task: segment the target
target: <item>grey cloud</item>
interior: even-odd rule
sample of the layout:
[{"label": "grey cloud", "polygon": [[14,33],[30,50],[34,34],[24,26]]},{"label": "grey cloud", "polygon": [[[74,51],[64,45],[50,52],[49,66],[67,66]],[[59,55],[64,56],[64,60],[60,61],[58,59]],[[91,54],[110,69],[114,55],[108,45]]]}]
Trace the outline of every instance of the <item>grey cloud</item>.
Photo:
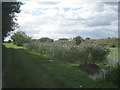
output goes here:
[{"label": "grey cloud", "polygon": [[118,7],[119,3],[117,2],[104,2],[103,5],[104,3],[104,7],[109,5],[111,8],[113,10],[118,12]]},{"label": "grey cloud", "polygon": [[104,4],[102,3],[98,3],[96,8],[94,9],[99,12],[105,11],[104,10]]},{"label": "grey cloud", "polygon": [[100,16],[100,15],[92,18],[86,19],[77,18],[79,19],[67,19],[66,22],[68,22],[64,24],[63,22],[60,26],[63,27],[67,27],[68,25],[68,27],[76,25],[82,25],[91,27],[102,26],[106,26],[111,25],[112,22],[116,20],[117,20],[117,16],[113,16],[115,15],[111,16],[113,15]]},{"label": "grey cloud", "polygon": [[111,24],[111,22],[103,20],[98,21],[100,20],[99,19],[95,19],[95,20],[92,21],[92,20],[84,23],[86,23],[86,26],[92,27],[96,26],[94,27],[99,26],[106,26]]},{"label": "grey cloud", "polygon": [[61,3],[59,2],[40,2],[40,4],[47,5],[55,5]]},{"label": "grey cloud", "polygon": [[98,30],[100,29],[97,30],[89,31],[84,32],[86,31],[81,32],[81,36],[82,35],[84,36],[82,37],[89,36],[92,38],[103,38],[112,37],[116,37],[117,35],[118,34],[114,32],[110,32],[110,30],[108,29],[104,30],[106,29],[103,30],[103,29]]},{"label": "grey cloud", "polygon": [[102,2],[105,4],[110,5],[115,5],[113,6],[118,5],[118,2]]},{"label": "grey cloud", "polygon": [[84,24],[86,24],[86,25],[91,27],[98,26],[104,26],[111,25],[112,22],[118,19],[117,16],[118,15],[112,14],[108,15],[106,15],[100,16],[100,15],[85,21]]},{"label": "grey cloud", "polygon": [[112,10],[109,14],[109,12],[103,13],[105,12],[98,12],[98,14],[92,17],[86,18],[82,18],[78,17],[77,19],[70,18],[72,19],[66,19],[65,17],[64,21],[65,19],[67,23],[64,24],[63,22],[61,25],[62,27],[66,26],[64,27],[68,26],[81,25],[92,27],[101,26],[106,26],[111,25],[112,22],[118,19],[117,15],[118,16],[117,10],[116,12],[112,12]]},{"label": "grey cloud", "polygon": [[78,19],[63,19],[66,20],[67,23],[63,23],[59,26],[64,27],[71,27],[77,25],[82,25],[83,23],[81,22],[83,22],[87,19],[80,18],[76,18]]},{"label": "grey cloud", "polygon": [[86,37],[97,38],[95,39],[100,38],[114,37],[118,36],[117,30],[116,32],[115,32],[109,29],[99,29],[88,31],[90,30],[85,31],[87,30],[82,30],[82,32],[79,28],[78,30],[66,31],[68,30],[61,30],[54,32],[58,34],[63,34],[71,36],[74,36],[72,37],[76,36],[80,35],[80,36],[85,38]]}]

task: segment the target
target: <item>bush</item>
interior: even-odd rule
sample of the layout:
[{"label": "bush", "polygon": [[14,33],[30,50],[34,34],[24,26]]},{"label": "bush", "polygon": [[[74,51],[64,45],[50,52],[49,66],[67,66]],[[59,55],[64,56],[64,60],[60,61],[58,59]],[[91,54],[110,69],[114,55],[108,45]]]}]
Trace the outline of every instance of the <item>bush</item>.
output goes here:
[{"label": "bush", "polygon": [[119,80],[118,76],[120,76],[120,72],[119,74],[120,69],[120,65],[117,66],[119,67],[113,67],[109,68],[108,72],[105,74],[105,78],[104,79],[108,82],[115,83],[113,84],[118,84],[118,80]]},{"label": "bush", "polygon": [[23,46],[24,42],[25,43],[31,42],[30,41],[31,38],[28,36],[22,31],[19,31],[15,33],[11,36],[11,40],[12,39],[14,44],[19,46]]},{"label": "bush", "polygon": [[82,37],[78,36],[74,37],[73,39],[76,43],[76,45],[82,44],[80,43],[83,41]]},{"label": "bush", "polygon": [[88,63],[92,63],[99,62],[106,61],[107,57],[108,53],[109,55],[110,50],[105,47],[101,47],[103,46],[96,44],[98,43],[94,44],[88,44],[85,43],[81,44],[81,47],[84,48],[83,52],[84,50],[84,54],[86,54],[86,58]]},{"label": "bush", "polygon": [[[28,46],[30,50],[31,49],[32,50],[40,53],[49,55],[58,60],[65,62],[74,62],[79,61],[83,63],[91,63],[98,62],[106,60],[106,57],[109,52],[109,50],[100,46],[96,45],[91,45],[93,44],[87,45],[88,44],[75,45],[71,43],[71,44],[68,42],[63,44],[59,42],[43,42],[33,41],[35,42],[31,42]],[[68,43],[70,44],[67,44]]]},{"label": "bush", "polygon": [[23,43],[22,46],[27,47],[30,45],[26,43]]},{"label": "bush", "polygon": [[86,37],[86,40],[90,40],[90,38],[88,37]]},{"label": "bush", "polygon": [[54,40],[47,37],[42,37],[44,38],[41,38],[37,41],[44,42],[53,42]]},{"label": "bush", "polygon": [[116,47],[114,44],[110,46],[113,48]]}]

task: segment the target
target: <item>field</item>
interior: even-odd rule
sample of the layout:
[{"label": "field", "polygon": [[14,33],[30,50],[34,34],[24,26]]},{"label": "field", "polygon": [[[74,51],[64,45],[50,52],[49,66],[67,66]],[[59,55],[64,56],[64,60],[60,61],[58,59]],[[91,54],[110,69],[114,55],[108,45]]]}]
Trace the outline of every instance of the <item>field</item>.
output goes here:
[{"label": "field", "polygon": [[[45,54],[41,54],[30,50],[28,48],[14,45],[11,43],[4,43],[3,50],[3,87],[8,88],[117,88],[117,85],[107,82],[103,79],[100,79],[98,78],[94,80],[88,76],[88,74],[77,69],[72,66],[72,64],[77,65],[74,63],[65,63],[55,59],[49,55]],[[112,57],[113,54],[107,57]],[[115,50],[111,49],[111,51],[113,51]],[[114,52],[110,52],[112,53]],[[116,57],[115,55],[114,57]]]}]

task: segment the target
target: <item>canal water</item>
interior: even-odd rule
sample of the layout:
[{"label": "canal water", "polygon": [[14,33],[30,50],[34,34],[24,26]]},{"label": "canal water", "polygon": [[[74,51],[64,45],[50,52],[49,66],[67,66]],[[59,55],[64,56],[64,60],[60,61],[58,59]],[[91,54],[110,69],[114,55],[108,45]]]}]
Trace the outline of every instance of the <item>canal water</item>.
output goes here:
[{"label": "canal water", "polygon": [[[101,68],[98,66],[94,64],[88,64],[86,65],[85,63],[84,65],[76,66],[75,68],[80,70],[81,71],[86,73],[93,79],[100,78],[104,78],[106,73],[107,73],[107,69],[103,68]],[[120,60],[108,59],[108,61],[107,59],[108,63],[113,64],[120,64]]]}]

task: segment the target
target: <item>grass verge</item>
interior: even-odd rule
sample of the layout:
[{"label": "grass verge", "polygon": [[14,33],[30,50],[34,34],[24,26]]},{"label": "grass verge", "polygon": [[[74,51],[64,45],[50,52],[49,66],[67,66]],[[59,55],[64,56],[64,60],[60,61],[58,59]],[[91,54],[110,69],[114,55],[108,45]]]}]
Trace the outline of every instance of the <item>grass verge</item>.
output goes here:
[{"label": "grass verge", "polygon": [[36,53],[28,50],[27,48],[16,46],[10,43],[4,43],[3,45],[7,46],[3,48],[3,63],[4,79],[3,84],[4,82],[4,87],[10,88],[113,88],[117,86],[115,86],[102,80],[102,84],[100,80],[94,80],[88,77],[88,75],[76,69],[69,65],[68,65],[56,60],[54,60],[50,57],[46,55]]}]

